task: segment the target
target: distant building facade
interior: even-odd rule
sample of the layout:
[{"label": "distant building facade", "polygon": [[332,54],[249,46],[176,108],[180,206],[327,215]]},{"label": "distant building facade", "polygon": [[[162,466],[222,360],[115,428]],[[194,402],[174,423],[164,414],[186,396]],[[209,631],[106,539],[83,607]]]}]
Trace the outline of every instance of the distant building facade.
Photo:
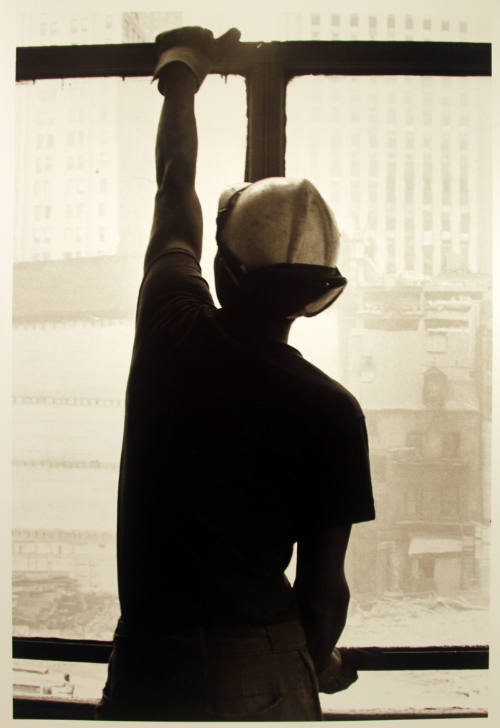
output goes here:
[{"label": "distant building facade", "polygon": [[[288,94],[287,175],[310,174],[334,209],[342,232],[341,268],[351,282],[339,305],[341,380],[359,398],[367,418],[378,520],[354,531],[348,561],[349,578],[356,594],[433,593],[448,595],[468,590],[484,597],[488,592],[491,408],[491,171],[489,165],[491,136],[488,79],[421,77],[341,77],[292,80]],[[306,40],[468,40],[474,31],[463,18],[444,19],[415,14],[367,15],[330,12],[288,13],[289,33]]]},{"label": "distant building facade", "polygon": [[370,434],[372,472],[379,515],[370,532],[365,533],[365,558],[353,558],[353,565],[362,563],[366,572],[358,582],[377,592],[432,592],[444,595],[473,590],[484,597],[488,589],[488,569],[484,551],[488,536],[490,477],[488,444],[492,419],[484,405],[489,386],[488,361],[481,343],[481,330],[484,325],[483,301],[489,294],[482,276],[455,279],[444,275],[424,282],[387,287],[373,284],[359,287],[352,320],[346,324],[345,341],[348,362],[347,385],[356,392],[363,404]]}]

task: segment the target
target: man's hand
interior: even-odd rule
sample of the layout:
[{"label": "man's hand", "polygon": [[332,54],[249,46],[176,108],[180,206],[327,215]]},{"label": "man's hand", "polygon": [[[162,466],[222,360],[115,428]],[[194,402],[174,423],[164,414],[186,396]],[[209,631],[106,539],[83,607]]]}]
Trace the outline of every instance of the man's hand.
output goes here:
[{"label": "man's hand", "polygon": [[352,666],[342,650],[335,648],[332,652],[329,665],[318,675],[319,692],[330,694],[341,691],[346,689],[358,679],[358,675],[356,669]]},{"label": "man's hand", "polygon": [[174,63],[182,63],[189,67],[196,79],[196,89],[198,89],[215,62],[222,59],[226,54],[238,41],[241,35],[240,31],[235,28],[229,30],[217,39],[213,37],[212,31],[200,27],[190,26],[164,32],[157,36],[156,43],[158,58],[153,78],[160,78],[159,87],[162,94],[168,87],[168,78],[167,65]]}]

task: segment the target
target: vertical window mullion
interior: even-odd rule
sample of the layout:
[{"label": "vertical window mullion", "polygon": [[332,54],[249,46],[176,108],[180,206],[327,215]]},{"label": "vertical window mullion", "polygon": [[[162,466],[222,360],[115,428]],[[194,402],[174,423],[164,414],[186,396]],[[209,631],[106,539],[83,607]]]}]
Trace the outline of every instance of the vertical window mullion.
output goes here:
[{"label": "vertical window mullion", "polygon": [[246,76],[248,128],[245,173],[245,180],[252,182],[271,176],[285,176],[285,122],[286,80],[283,66],[276,54],[276,49],[271,46],[263,46],[257,50],[256,59]]}]

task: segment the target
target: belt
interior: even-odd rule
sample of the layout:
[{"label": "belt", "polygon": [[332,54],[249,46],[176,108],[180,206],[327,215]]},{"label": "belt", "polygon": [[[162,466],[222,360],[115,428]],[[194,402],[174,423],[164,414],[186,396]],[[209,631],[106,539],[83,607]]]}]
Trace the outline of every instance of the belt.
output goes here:
[{"label": "belt", "polygon": [[260,626],[248,625],[235,626],[195,625],[184,625],[166,630],[164,628],[147,626],[128,622],[120,618],[115,631],[115,640],[145,643],[150,643],[158,648],[171,646],[175,644],[189,643],[193,646],[198,645],[204,649],[235,653],[259,654],[263,652],[282,652],[297,649],[304,648],[306,644],[305,634],[300,622],[296,620]]}]

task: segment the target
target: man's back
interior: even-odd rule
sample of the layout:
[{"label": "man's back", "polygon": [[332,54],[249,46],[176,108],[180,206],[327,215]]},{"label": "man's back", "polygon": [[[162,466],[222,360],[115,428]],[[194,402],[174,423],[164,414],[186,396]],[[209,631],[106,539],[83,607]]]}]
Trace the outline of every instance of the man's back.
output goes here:
[{"label": "man's back", "polygon": [[[154,264],[153,276],[146,277],[139,304],[137,340],[129,382],[119,505],[119,579],[123,618],[135,621],[151,620],[151,614],[175,624],[265,624],[297,617],[293,590],[283,575],[292,553],[293,543],[309,531],[325,526],[340,525],[370,517],[366,441],[363,415],[355,399],[346,390],[302,358],[299,352],[286,344],[262,339],[249,341],[223,322],[194,259],[185,253],[169,253]],[[163,302],[159,303],[152,278],[161,275]],[[142,325],[144,311],[154,295],[156,307],[147,311],[147,325]]]}]

